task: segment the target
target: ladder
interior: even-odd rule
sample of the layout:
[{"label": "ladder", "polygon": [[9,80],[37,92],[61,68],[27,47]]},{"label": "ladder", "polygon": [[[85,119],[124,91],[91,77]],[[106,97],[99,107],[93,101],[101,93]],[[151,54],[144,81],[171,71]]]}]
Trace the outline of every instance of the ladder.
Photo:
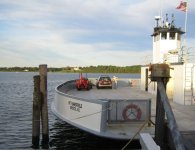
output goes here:
[{"label": "ladder", "polygon": [[184,105],[192,105],[193,91],[193,70],[192,72],[193,68],[193,65],[191,64],[186,64],[184,65],[185,69],[184,67],[185,71],[185,75],[184,78],[185,76],[184,85]]},{"label": "ladder", "polygon": [[192,79],[191,77],[192,81],[192,105],[195,105],[195,64],[193,64],[192,69]]}]

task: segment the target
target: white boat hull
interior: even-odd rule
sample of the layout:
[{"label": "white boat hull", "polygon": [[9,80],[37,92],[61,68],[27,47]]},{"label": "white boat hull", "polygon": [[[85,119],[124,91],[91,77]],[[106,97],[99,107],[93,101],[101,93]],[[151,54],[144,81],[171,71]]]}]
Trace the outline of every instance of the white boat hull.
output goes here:
[{"label": "white boat hull", "polygon": [[[151,104],[150,99],[128,100],[121,99],[113,100],[104,98],[99,100],[94,94],[94,97],[89,96],[88,98],[78,97],[78,95],[72,95],[71,92],[75,90],[75,86],[74,81],[69,81],[61,85],[56,88],[55,99],[52,105],[52,110],[55,115],[61,119],[72,125],[90,133],[103,137],[117,139],[131,139],[139,129],[144,122],[149,118],[151,114],[150,110]],[[130,119],[124,117],[125,114],[131,106],[133,106],[131,109],[137,113],[135,118],[128,118]],[[149,133],[153,135],[154,133],[154,128],[150,126],[146,125],[142,131]],[[93,91],[78,91],[85,95],[88,94],[93,93]],[[139,110],[133,105],[139,106],[141,113],[142,114],[138,114]],[[139,138],[139,134],[136,138],[137,139]],[[126,111],[124,114],[124,110]]]}]

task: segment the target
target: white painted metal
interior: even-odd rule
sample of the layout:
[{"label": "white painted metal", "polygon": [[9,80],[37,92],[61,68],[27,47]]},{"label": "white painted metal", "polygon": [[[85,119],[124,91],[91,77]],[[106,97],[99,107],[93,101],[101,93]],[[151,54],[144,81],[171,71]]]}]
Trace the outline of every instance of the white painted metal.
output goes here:
[{"label": "white painted metal", "polygon": [[183,63],[185,64],[173,65],[174,71],[173,71],[174,73],[172,77],[173,79],[173,86],[172,88],[174,89],[173,96],[173,101],[180,104],[185,105],[190,105],[194,104],[194,87],[195,82],[194,75],[194,64],[190,63]]},{"label": "white painted metal", "polygon": [[[80,126],[82,126],[86,128],[90,128],[92,130],[99,132],[101,132],[101,118],[103,110],[102,109],[102,104],[99,104],[91,102],[82,101],[71,97],[67,97],[62,94],[58,93],[56,93],[55,97],[55,101],[54,106],[56,110],[59,115],[63,116],[64,119],[71,121]],[[89,115],[92,114],[94,115]]]},{"label": "white painted metal", "polygon": [[174,82],[174,88],[173,86],[174,90],[173,97],[173,102],[177,102],[176,103],[184,105],[184,84],[185,82],[184,77],[185,79],[185,74],[184,65],[182,64],[180,65],[175,65],[174,68],[174,76],[173,74]]},{"label": "white painted metal", "polygon": [[[167,94],[169,99],[173,99],[173,101],[179,104],[186,105],[195,105],[195,76],[194,78],[195,72],[195,64],[189,63],[176,63],[178,64],[173,64],[169,66],[171,67],[170,74],[171,78],[170,78],[168,83],[167,84]],[[143,66],[141,69],[141,90],[145,90],[145,70],[149,67],[147,66]],[[156,83],[152,82],[151,83],[149,78],[148,80],[148,92],[154,94],[156,94]]]},{"label": "white painted metal", "polygon": [[[72,83],[68,84],[62,84],[56,88],[56,94],[54,102],[52,104],[52,110],[56,116],[60,118],[68,123],[81,129],[96,135],[109,138],[118,139],[131,139],[139,129],[144,122],[150,118],[151,114],[151,103],[149,99],[150,95],[148,95],[139,91],[138,88],[131,88],[130,85],[127,87],[121,87],[125,85],[123,80],[121,85],[116,89],[108,89],[106,90],[93,88],[92,90],[88,91],[77,91],[74,87]],[[132,114],[136,115],[141,112],[140,118],[138,117],[134,119],[129,118],[133,120],[125,120],[123,115],[124,109],[127,116],[132,113]],[[154,135],[154,126],[150,126],[147,124],[143,129],[144,132]],[[109,121],[109,115],[112,112],[117,112],[117,119]],[[117,104],[115,108],[112,108],[112,104],[109,105],[110,100]],[[131,110],[130,106],[128,106],[133,104],[138,106],[135,109],[134,105]],[[136,139],[140,138],[136,135]],[[125,109],[128,107],[129,109]]]},{"label": "white painted metal", "polygon": [[160,146],[157,145],[153,139],[150,134],[146,133],[141,133],[140,136],[140,142],[142,149],[143,150],[160,150]]},{"label": "white painted metal", "polygon": [[192,103],[192,64],[185,64],[185,76],[184,91],[184,105],[191,105]]},{"label": "white painted metal", "polygon": [[[170,50],[178,50],[178,53],[181,48],[180,49],[181,41],[178,39],[177,38],[178,36],[177,35],[178,33],[175,34],[175,39],[170,39],[169,36],[169,32],[165,33],[167,34],[167,39],[162,39],[162,35],[161,33],[155,36],[153,36],[153,63],[163,63],[164,61],[164,56],[166,53],[167,55]],[[179,61],[179,57],[177,56],[172,56],[174,57],[172,61],[171,59],[173,58],[169,58],[169,61],[173,62],[177,62]]]},{"label": "white painted metal", "polygon": [[[169,99],[173,99],[174,102],[184,105],[195,105],[195,80],[194,76],[195,74],[195,70],[194,68],[195,64],[187,63],[181,63],[179,59],[179,55],[181,54],[181,36],[184,32],[178,28],[173,27],[174,31],[169,29],[169,26],[164,25],[166,26],[158,26],[154,28],[153,41],[153,63],[168,63],[172,64],[169,66],[175,69],[170,71],[171,78],[167,84],[167,94]],[[145,90],[146,82],[145,71],[150,66],[143,66],[141,69],[141,90]],[[150,81],[149,77],[148,80],[148,92],[154,94],[157,92],[156,83]],[[171,30],[175,34],[175,38],[171,38],[170,34]]]},{"label": "white painted metal", "polygon": [[[127,122],[131,123],[134,121],[138,122],[142,122],[149,119],[151,115],[151,111],[150,113],[151,107],[151,101],[149,98],[147,101],[147,99],[125,100],[117,99],[119,100],[109,100],[109,106],[110,108],[108,112],[108,123],[116,123],[118,122],[123,123]],[[125,120],[124,116],[123,116],[126,111],[127,111],[128,118],[132,120]],[[139,117],[139,113],[140,114],[140,118],[136,118]]]}]

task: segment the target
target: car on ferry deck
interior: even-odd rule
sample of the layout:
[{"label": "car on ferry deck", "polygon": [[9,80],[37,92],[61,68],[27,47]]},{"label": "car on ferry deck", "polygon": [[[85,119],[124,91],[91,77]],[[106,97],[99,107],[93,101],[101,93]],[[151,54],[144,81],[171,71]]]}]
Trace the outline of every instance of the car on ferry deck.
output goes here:
[{"label": "car on ferry deck", "polygon": [[97,89],[103,88],[107,88],[112,89],[112,82],[111,78],[107,75],[101,75],[98,79],[96,85]]}]

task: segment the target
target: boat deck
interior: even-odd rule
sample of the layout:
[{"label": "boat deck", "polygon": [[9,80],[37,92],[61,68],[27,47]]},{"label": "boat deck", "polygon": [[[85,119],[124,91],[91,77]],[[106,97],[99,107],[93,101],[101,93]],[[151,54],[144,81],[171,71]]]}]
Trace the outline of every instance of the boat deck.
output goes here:
[{"label": "boat deck", "polygon": [[[146,99],[151,98],[151,119],[154,123],[155,121],[155,117],[156,109],[155,111],[156,105],[156,96],[147,92],[143,91],[136,87],[119,87],[116,89],[96,89],[96,87],[92,87],[94,88],[88,91],[77,91],[76,89],[72,90],[71,90],[67,93],[76,97],[93,100],[94,99],[110,99],[114,100],[121,99],[137,99],[135,100]],[[194,118],[195,110],[195,106],[184,106],[179,104],[173,103],[171,100],[170,102],[180,131],[190,133],[191,131],[195,131],[195,116]],[[124,136],[126,134],[131,133],[127,131],[138,131],[143,122],[141,123],[135,123],[130,125],[122,124],[112,124],[108,125],[109,130],[110,132],[120,134]],[[150,132],[153,136],[154,132],[154,126],[150,127],[146,126],[143,130]]]},{"label": "boat deck", "polygon": [[[110,89],[98,89],[94,86],[90,91],[84,90],[78,91],[78,90],[74,88],[70,90],[66,91],[63,86],[59,89],[59,91],[78,98],[86,99],[91,101],[100,100],[135,100],[152,99],[154,96],[148,93],[140,91],[139,88],[127,86]],[[100,134],[99,136],[108,137],[119,139],[129,139],[134,136],[134,135],[140,128],[145,122],[143,121],[137,121],[129,123],[125,122],[117,122],[107,123],[107,128],[106,132]],[[153,136],[154,134],[154,127],[152,124],[151,126],[145,125],[145,126],[142,131],[149,133]],[[153,110],[152,114],[154,117],[155,113],[155,107],[151,109]],[[138,136],[140,135],[136,136],[136,139],[140,137]],[[152,106],[155,106],[155,102],[154,100],[154,105]]]},{"label": "boat deck", "polygon": [[[87,99],[88,101],[103,100],[110,100],[114,101],[115,100],[136,100],[151,99],[151,119],[154,123],[155,121],[156,107],[156,95],[143,91],[141,91],[139,87],[133,86],[135,87],[129,86],[118,86],[117,88],[109,89],[98,89],[94,86],[90,91],[84,90],[79,91],[75,88],[71,88],[67,91],[64,86],[63,86],[58,89],[61,92],[69,95],[79,99]],[[185,106],[178,104],[174,103],[170,101],[171,106],[175,116],[178,127],[182,134],[185,139],[190,139],[187,141],[191,140],[193,142],[190,142],[193,148],[195,141],[194,142],[195,133],[195,116],[194,118],[195,110],[195,106]],[[107,129],[106,131],[99,134],[99,136],[108,137],[119,139],[129,139],[129,137],[133,137],[143,124],[144,122],[142,121],[140,122],[122,123],[123,122],[116,123],[118,122],[112,123],[107,122]],[[154,125],[149,126],[145,125],[141,132],[150,133],[153,137],[154,135],[154,129],[155,131]]]}]

